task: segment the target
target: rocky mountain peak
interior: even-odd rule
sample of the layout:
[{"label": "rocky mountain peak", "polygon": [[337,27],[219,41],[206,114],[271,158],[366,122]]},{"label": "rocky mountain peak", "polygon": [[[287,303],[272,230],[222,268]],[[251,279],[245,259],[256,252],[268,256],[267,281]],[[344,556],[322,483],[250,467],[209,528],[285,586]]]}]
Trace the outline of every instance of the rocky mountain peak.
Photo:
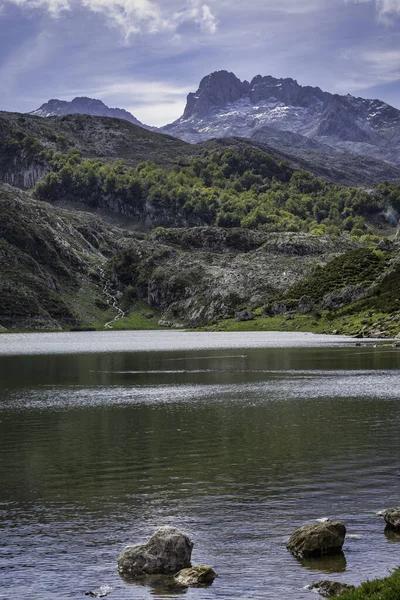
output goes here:
[{"label": "rocky mountain peak", "polygon": [[331,94],[324,92],[319,87],[302,86],[295,80],[291,78],[278,79],[270,75],[264,76],[258,74],[250,82],[242,81],[233,73],[224,70],[214,72],[203,78],[197,91],[188,95],[186,108],[182,120],[193,118],[203,118],[208,116],[216,110],[221,109],[242,99],[246,99],[251,106],[260,103],[282,103],[289,106],[309,107],[329,101]]},{"label": "rocky mountain peak", "polygon": [[242,81],[229,71],[217,71],[203,78],[196,93],[189,94],[186,109],[182,117],[173,123],[164,127],[162,131],[191,143],[197,143],[211,138],[250,137],[259,133],[264,143],[274,144],[279,148],[287,148],[292,145],[302,152],[306,149],[318,151],[312,141],[324,147],[321,151],[333,153],[339,151],[400,165],[400,110],[381,101],[355,97],[350,94],[338,95],[323,91],[318,87],[302,86],[295,79],[256,75],[250,82]]},{"label": "rocky mountain peak", "polygon": [[200,117],[206,116],[214,109],[222,108],[242,98],[249,91],[249,82],[243,82],[232,73],[224,70],[214,72],[202,79],[198,90],[194,93],[188,94],[186,109],[182,118],[187,119],[193,116]]},{"label": "rocky mountain peak", "polygon": [[111,117],[126,120],[132,123],[147,128],[129,112],[123,109],[117,108],[110,108],[100,100],[82,96],[84,97],[76,97],[71,101],[67,101],[56,99],[52,99],[45,103],[37,109],[31,112],[30,114],[41,117],[58,116],[73,114],[87,114],[93,116]]}]

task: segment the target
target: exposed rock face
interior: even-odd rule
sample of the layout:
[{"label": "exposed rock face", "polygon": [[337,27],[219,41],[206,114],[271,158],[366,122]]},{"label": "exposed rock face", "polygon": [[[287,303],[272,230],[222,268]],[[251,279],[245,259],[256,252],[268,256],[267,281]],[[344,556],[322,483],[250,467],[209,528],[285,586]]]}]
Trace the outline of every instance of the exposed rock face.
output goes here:
[{"label": "exposed rock face", "polygon": [[70,101],[64,101],[56,99],[52,99],[37,109],[31,112],[31,115],[43,117],[68,115],[71,114],[85,114],[95,116],[109,117],[123,119],[142,127],[146,127],[128,111],[118,108],[110,108],[101,101],[97,99],[93,99],[86,97],[77,97]]},{"label": "exposed rock face", "polygon": [[186,569],[182,570],[175,575],[174,580],[179,584],[183,586],[190,587],[200,587],[212,584],[217,575],[214,570],[210,567],[205,565],[199,565],[199,566]]},{"label": "exposed rock face", "polygon": [[[350,95],[342,96],[330,94],[317,87],[301,86],[292,78],[279,79],[269,76],[258,75],[250,82],[240,80],[232,73],[220,71],[210,74],[202,80],[196,93],[189,94],[183,116],[172,124],[165,126],[163,130],[177,137],[194,143],[217,137],[237,136],[250,137],[264,126],[306,137],[331,148],[366,157],[370,157],[400,165],[399,153],[400,111],[381,101],[357,98]],[[301,138],[293,139],[294,146],[304,149],[305,143]]]},{"label": "exposed rock face", "polygon": [[[181,229],[156,232],[151,241],[128,240],[124,245],[124,249],[111,266],[113,272],[112,279],[121,290],[134,288],[137,297],[146,301],[151,308],[161,312],[161,321],[169,323],[185,323],[191,326],[205,325],[218,317],[233,316],[244,306],[261,306],[269,301],[278,291],[283,291],[309,273],[317,261],[323,263],[338,250],[337,242],[325,238],[300,234],[262,234],[258,232],[235,230],[223,231],[216,228],[197,228],[186,231]],[[183,246],[185,252],[175,250]]]},{"label": "exposed rock face", "polygon": [[174,574],[181,570],[191,566],[191,556],[193,544],[189,537],[176,528],[165,526],[157,530],[147,543],[134,546],[128,546],[122,551],[118,558],[118,569],[120,574],[126,577],[134,578],[146,575],[163,575]]},{"label": "exposed rock face", "polygon": [[336,94],[330,101],[322,115],[317,131],[317,137],[326,137],[344,141],[357,142],[371,142],[371,136],[357,124],[358,115],[356,111],[347,101]]},{"label": "exposed rock face", "polygon": [[336,290],[326,295],[323,299],[321,305],[323,309],[327,309],[329,310],[338,308],[367,297],[371,292],[362,285],[350,285],[340,290]]},{"label": "exposed rock face", "polygon": [[298,312],[305,314],[306,314],[312,311],[315,307],[315,306],[312,300],[309,296],[304,296],[299,300],[298,305]]},{"label": "exposed rock face", "polygon": [[199,88],[196,93],[191,93],[188,95],[184,118],[188,118],[194,116],[202,117],[208,114],[212,109],[221,108],[240,99],[245,94],[249,87],[247,82],[242,83],[234,74],[226,71],[218,71],[210,74],[201,80]]},{"label": "exposed rock face", "polygon": [[327,598],[339,596],[347,592],[354,590],[356,586],[354,586],[339,582],[327,580],[323,580],[312,584],[307,588],[318,593],[322,596]]},{"label": "exposed rock face", "polygon": [[291,537],[287,546],[288,550],[296,555],[305,556],[318,556],[326,554],[332,554],[341,552],[346,533],[346,528],[341,522],[329,522],[304,526],[294,532]]},{"label": "exposed rock face", "polygon": [[384,512],[383,515],[384,518],[388,528],[400,532],[400,507],[396,507],[398,508],[389,509]]}]

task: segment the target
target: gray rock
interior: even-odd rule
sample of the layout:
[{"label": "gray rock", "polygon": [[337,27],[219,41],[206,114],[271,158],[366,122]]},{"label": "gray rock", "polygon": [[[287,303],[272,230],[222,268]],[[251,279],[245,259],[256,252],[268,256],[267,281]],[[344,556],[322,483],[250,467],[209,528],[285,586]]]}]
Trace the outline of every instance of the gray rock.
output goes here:
[{"label": "gray rock", "polygon": [[321,523],[314,525],[306,525],[295,531],[292,535],[286,548],[295,555],[306,556],[318,556],[337,553],[341,551],[344,541],[346,533],[346,528],[341,522],[328,521],[330,522]]},{"label": "gray rock", "polygon": [[338,308],[357,301],[370,295],[370,291],[361,285],[350,285],[346,287],[339,290],[336,290],[324,296],[321,304],[322,308],[330,310]]},{"label": "gray rock", "polygon": [[288,312],[288,307],[285,303],[281,302],[276,302],[274,303],[273,303],[270,310],[271,312],[271,316],[279,316],[284,314]]},{"label": "gray rock", "polygon": [[310,585],[308,589],[309,589],[318,593],[322,596],[329,598],[339,596],[346,592],[354,590],[355,588],[354,586],[339,582],[327,580],[321,580],[323,581],[316,582]]},{"label": "gray rock", "polygon": [[175,575],[174,580],[179,584],[183,586],[192,587],[199,587],[209,585],[213,582],[217,575],[214,570],[210,567],[205,565],[198,565],[200,566],[184,569],[182,570]]},{"label": "gray rock", "polygon": [[395,245],[392,241],[387,238],[384,238],[378,243],[377,248],[378,249],[385,251],[391,251],[394,249]]},{"label": "gray rock", "polygon": [[190,538],[178,529],[168,526],[164,526],[156,531],[147,543],[134,546],[128,546],[121,553],[118,558],[118,570],[121,575],[133,578],[148,575],[163,575],[174,574],[183,569],[191,566],[191,553],[194,545]]},{"label": "gray rock", "polygon": [[309,296],[304,296],[299,300],[298,307],[298,312],[306,314],[312,312],[313,309],[314,311],[315,306],[312,300]]},{"label": "gray rock", "polygon": [[101,586],[98,590],[85,592],[85,595],[94,598],[101,598],[105,597],[112,592],[113,588],[109,586]]},{"label": "gray rock", "polygon": [[398,508],[389,509],[383,512],[382,515],[384,518],[388,528],[396,531],[400,531],[400,507],[396,507]]},{"label": "gray rock", "polygon": [[172,322],[163,320],[159,320],[158,323],[158,325],[159,327],[172,328],[174,324]]},{"label": "gray rock", "polygon": [[244,322],[254,320],[255,318],[254,314],[252,312],[248,310],[244,310],[235,314],[235,320],[238,322]]}]

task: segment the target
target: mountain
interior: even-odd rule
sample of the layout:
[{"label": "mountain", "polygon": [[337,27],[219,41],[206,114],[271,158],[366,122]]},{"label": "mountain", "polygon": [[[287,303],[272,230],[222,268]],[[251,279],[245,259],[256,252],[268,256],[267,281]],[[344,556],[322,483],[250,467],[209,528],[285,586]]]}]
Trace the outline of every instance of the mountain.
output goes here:
[{"label": "mountain", "polygon": [[[188,95],[186,108],[182,117],[162,130],[181,139],[194,143],[216,137],[227,137],[232,136],[251,137],[262,128],[269,127],[273,138],[272,130],[287,131],[334,149],[370,157],[400,165],[400,111],[382,101],[359,98],[350,95],[342,96],[325,92],[318,87],[302,86],[291,78],[281,79],[258,75],[250,82],[242,81],[233,74],[226,71],[217,71],[203,78],[197,91]],[[291,139],[295,147],[304,145],[304,139]]]},{"label": "mountain", "polygon": [[142,123],[129,112],[123,109],[117,108],[110,108],[100,100],[86,97],[75,97],[71,102],[55,99],[51,99],[40,107],[28,114],[42,117],[59,116],[75,114],[85,114],[93,116],[109,117],[121,119],[125,120],[142,127],[151,129]]}]

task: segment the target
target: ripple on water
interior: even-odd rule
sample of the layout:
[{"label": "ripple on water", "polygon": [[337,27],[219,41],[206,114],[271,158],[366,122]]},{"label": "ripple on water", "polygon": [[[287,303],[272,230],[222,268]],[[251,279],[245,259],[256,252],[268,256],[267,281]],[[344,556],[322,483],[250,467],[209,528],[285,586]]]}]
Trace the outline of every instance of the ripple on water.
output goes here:
[{"label": "ripple on water", "polygon": [[[84,592],[107,584],[114,589],[109,597],[121,600],[167,597],[162,589],[126,584],[117,576],[116,557],[125,544],[143,541],[160,525],[169,524],[183,528],[195,539],[194,562],[212,564],[220,576],[210,589],[189,591],[184,595],[191,600],[236,599],[305,600],[311,596],[305,585],[325,577],[352,583],[384,574],[400,562],[400,536],[384,535],[384,520],[373,513],[399,502],[399,374],[392,359],[369,353],[366,360],[321,347],[317,352],[251,351],[203,356],[197,352],[186,356],[168,353],[134,358],[130,355],[62,360],[21,358],[16,375],[0,392],[0,522],[2,529],[0,567],[3,598],[66,599],[83,597]],[[284,547],[295,527],[325,518],[344,520],[348,529],[343,555],[322,560],[296,560]]]}]

